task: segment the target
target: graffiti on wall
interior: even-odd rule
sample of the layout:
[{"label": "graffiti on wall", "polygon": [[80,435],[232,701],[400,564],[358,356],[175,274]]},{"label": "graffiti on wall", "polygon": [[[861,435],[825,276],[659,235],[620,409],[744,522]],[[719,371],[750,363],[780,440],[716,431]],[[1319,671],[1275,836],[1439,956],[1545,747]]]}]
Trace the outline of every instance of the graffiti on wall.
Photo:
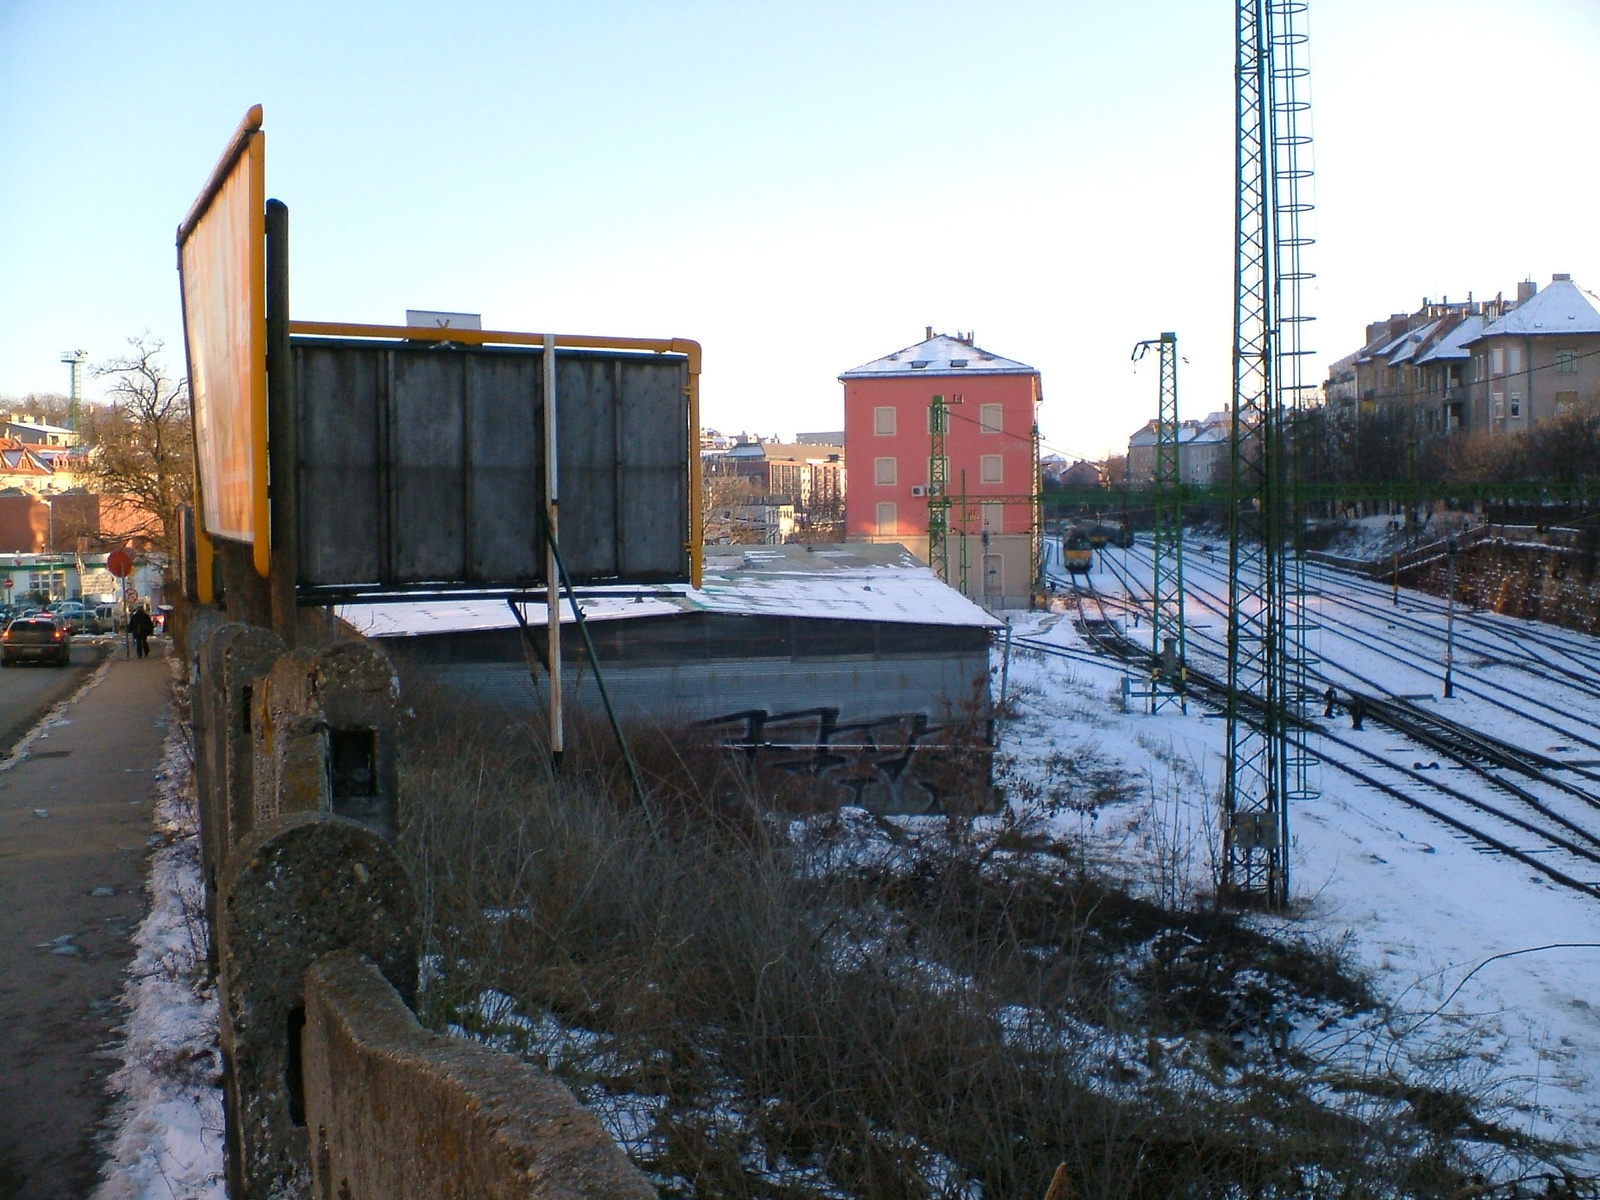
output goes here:
[{"label": "graffiti on wall", "polygon": [[809,804],[859,806],[881,814],[923,814],[943,812],[953,794],[987,794],[989,759],[987,741],[965,724],[934,724],[926,714],[915,712],[841,724],[837,707],[820,707],[774,714],[764,709],[751,709],[716,717],[702,723],[722,747],[741,758],[752,776],[777,782],[779,793],[797,790],[780,785],[788,781],[801,785]]}]

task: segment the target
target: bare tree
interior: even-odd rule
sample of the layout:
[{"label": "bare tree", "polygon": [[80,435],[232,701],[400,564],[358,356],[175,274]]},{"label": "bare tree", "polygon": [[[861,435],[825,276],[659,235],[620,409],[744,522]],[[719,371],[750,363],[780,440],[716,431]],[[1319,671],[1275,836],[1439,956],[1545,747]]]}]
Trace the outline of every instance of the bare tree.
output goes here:
[{"label": "bare tree", "polygon": [[176,552],[178,507],[193,500],[193,436],[187,380],[173,380],[160,358],[164,343],[148,334],[128,338],[129,353],[94,367],[93,375],[109,381],[107,405],[85,406],[85,440],[95,443],[83,471],[88,483],[104,496],[121,498],[140,517],[132,533],[163,549],[171,562]]}]

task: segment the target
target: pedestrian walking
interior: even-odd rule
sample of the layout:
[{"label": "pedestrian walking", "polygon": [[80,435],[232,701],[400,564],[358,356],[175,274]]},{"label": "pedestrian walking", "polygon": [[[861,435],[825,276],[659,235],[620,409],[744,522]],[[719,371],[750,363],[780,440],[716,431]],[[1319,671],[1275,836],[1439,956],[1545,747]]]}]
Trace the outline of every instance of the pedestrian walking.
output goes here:
[{"label": "pedestrian walking", "polygon": [[137,656],[141,658],[148,657],[150,652],[148,641],[155,628],[154,621],[146,609],[141,606],[129,618],[129,632],[134,641]]},{"label": "pedestrian walking", "polygon": [[1365,702],[1358,696],[1352,693],[1348,708],[1352,729],[1358,731],[1362,730],[1364,717],[1366,710]]},{"label": "pedestrian walking", "polygon": [[1324,714],[1325,718],[1331,718],[1335,716],[1336,712],[1336,690],[1330,685],[1323,694],[1323,698],[1325,702],[1325,709]]}]

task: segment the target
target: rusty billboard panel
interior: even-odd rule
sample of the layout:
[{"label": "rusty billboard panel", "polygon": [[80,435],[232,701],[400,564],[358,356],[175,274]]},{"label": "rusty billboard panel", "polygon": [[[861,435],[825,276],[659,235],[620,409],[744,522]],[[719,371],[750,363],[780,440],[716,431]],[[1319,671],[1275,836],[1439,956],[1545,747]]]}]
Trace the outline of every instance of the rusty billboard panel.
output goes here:
[{"label": "rusty billboard panel", "polygon": [[178,233],[180,283],[202,505],[201,522],[207,535],[256,545],[255,564],[264,576],[267,570],[266,379],[264,181],[265,144],[259,105],[246,116]]},{"label": "rusty billboard panel", "polygon": [[[297,438],[298,592],[304,603],[407,590],[532,587],[545,585],[543,349],[295,335],[293,349]],[[688,360],[684,355],[605,350],[557,350],[556,377],[561,554],[572,583],[687,582],[690,578],[691,425]]]}]

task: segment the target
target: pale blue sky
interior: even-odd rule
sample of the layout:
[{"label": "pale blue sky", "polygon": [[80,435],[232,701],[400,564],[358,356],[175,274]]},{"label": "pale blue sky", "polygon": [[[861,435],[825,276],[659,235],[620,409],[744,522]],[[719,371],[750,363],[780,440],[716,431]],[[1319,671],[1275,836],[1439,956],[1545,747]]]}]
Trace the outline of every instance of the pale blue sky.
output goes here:
[{"label": "pale blue sky", "polygon": [[[182,359],[172,233],[246,108],[265,105],[269,192],[291,207],[293,308],[296,317],[399,323],[407,307],[479,310],[489,327],[697,338],[705,345],[705,422],[728,431],[784,432],[841,427],[839,372],[919,339],[924,326],[977,331],[979,343],[1044,371],[1046,441],[1063,451],[1099,456],[1154,413],[1154,367],[1129,365],[1133,342],[1175,328],[1188,363],[1179,382],[1185,416],[1226,402],[1231,319],[1232,5],[1225,0],[1132,0],[1022,4],[181,4],[0,1],[0,395],[66,388],[61,350],[84,347],[99,361],[143,329],[165,339],[175,368]],[[1600,0],[1311,0],[1318,282],[1307,300],[1323,362],[1357,346],[1364,322],[1441,295],[1485,295],[1562,270],[1600,291],[1596,118],[1600,111]]]}]

